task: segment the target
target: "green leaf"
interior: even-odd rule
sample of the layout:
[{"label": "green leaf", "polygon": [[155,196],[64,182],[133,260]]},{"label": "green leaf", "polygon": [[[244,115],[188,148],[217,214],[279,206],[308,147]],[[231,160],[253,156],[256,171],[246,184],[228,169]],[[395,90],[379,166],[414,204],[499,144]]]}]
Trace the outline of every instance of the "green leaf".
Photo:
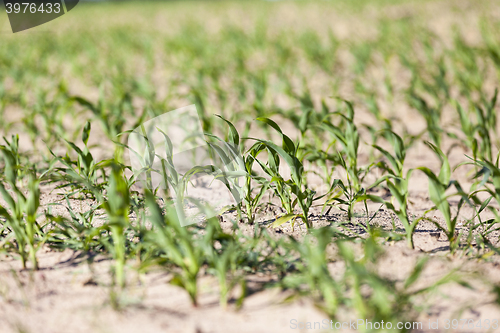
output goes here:
[{"label": "green leaf", "polygon": [[283,148],[287,153],[291,155],[295,155],[296,151],[296,148],[292,140],[282,132],[281,128],[273,121],[270,119],[261,117],[256,119],[269,125],[281,134],[283,141]]},{"label": "green leaf", "polygon": [[404,287],[406,289],[408,288],[416,282],[421,275],[422,272],[425,267],[425,266],[428,261],[428,257],[424,257],[420,259],[419,259],[412,272],[408,278],[406,279]]},{"label": "green leaf", "polygon": [[425,142],[426,146],[427,145],[434,151],[441,161],[442,164],[439,175],[438,177],[442,184],[447,184],[450,182],[451,174],[451,170],[447,156],[443,153],[441,149],[432,143],[428,142]]},{"label": "green leaf", "polygon": [[300,217],[300,215],[294,214],[287,214],[283,216],[277,219],[277,220],[270,226],[275,228],[280,226],[285,223],[293,219]]},{"label": "green leaf", "polygon": [[82,140],[85,145],[86,147],[87,145],[91,128],[91,123],[88,121],[87,121],[83,130],[82,135]]},{"label": "green leaf", "polygon": [[229,142],[233,144],[236,147],[238,147],[240,143],[240,139],[238,131],[236,129],[233,124],[221,116],[219,115],[215,115],[227,123],[229,127]]}]

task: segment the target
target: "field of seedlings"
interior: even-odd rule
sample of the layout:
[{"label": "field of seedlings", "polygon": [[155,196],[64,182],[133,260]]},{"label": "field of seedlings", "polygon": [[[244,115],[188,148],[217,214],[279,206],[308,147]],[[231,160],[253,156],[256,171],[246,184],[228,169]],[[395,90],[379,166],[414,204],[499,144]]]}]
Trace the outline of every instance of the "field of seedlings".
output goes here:
[{"label": "field of seedlings", "polygon": [[[262,332],[500,332],[500,58],[500,2],[496,0],[339,0],[335,1],[177,1],[80,3],[72,12],[33,30],[12,34],[2,7],[0,17],[0,272],[0,333],[108,332],[251,333]],[[239,167],[228,171],[205,160],[181,171],[155,149],[131,150],[129,137],[151,119],[190,105],[195,105],[207,146],[225,164]],[[172,153],[173,132],[164,133],[162,147]],[[214,206],[207,200],[229,197],[233,204]],[[152,172],[158,175],[162,186],[151,186]],[[131,165],[134,159],[141,162],[139,170]]]}]

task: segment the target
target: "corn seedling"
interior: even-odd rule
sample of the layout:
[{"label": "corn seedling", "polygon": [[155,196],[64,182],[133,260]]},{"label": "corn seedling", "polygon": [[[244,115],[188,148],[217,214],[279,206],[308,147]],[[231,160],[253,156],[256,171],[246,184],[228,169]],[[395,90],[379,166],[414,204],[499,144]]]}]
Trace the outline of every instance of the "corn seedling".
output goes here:
[{"label": "corn seedling", "polygon": [[[354,123],[354,108],[351,102],[345,100],[346,107],[346,115],[340,112],[333,113],[341,116],[345,124],[344,130],[334,125],[327,120],[324,120],[321,128],[331,134],[332,134],[335,140],[340,143],[344,153],[339,153],[340,159],[340,165],[345,169],[347,177],[347,186],[339,179],[335,180],[332,184],[330,191],[331,192],[338,187],[340,187],[346,199],[342,199],[338,197],[334,197],[327,201],[324,206],[332,204],[330,203],[337,202],[347,206],[348,221],[352,221],[353,212],[355,203],[362,199],[365,191],[362,187],[362,181],[369,168],[364,169],[358,168],[358,150],[360,137],[356,126]],[[326,212],[328,214],[331,208]]]},{"label": "corn seedling", "polygon": [[[495,223],[500,222],[500,214],[496,208],[489,206],[490,199],[495,199],[496,203],[500,205],[500,176],[499,160],[498,156],[495,164],[487,160],[475,160],[475,164],[481,168],[474,177],[475,179],[482,177],[482,181],[476,186],[480,188],[469,195],[474,198],[477,203],[481,205],[478,213],[488,207],[495,217],[496,218],[485,223],[490,225],[485,231],[490,234],[495,229],[491,230]],[[475,195],[482,192],[487,193],[490,197],[490,198],[482,202]]]},{"label": "corn seedling", "polygon": [[412,106],[423,116],[426,122],[427,126],[426,131],[432,141],[437,147],[441,147],[442,136],[443,130],[440,125],[441,111],[438,109],[430,106],[426,101],[426,100],[414,92],[409,93],[409,101]]},{"label": "corn seedling", "polygon": [[145,195],[146,197],[146,204],[150,211],[149,218],[153,224],[154,228],[147,236],[148,241],[155,245],[161,253],[161,257],[165,258],[179,268],[180,272],[175,270],[171,283],[180,287],[186,290],[190,297],[193,305],[197,306],[197,297],[198,293],[197,280],[199,271],[203,262],[202,248],[195,246],[193,236],[189,228],[182,227],[172,206],[167,206],[166,215],[158,205],[154,196],[151,192],[147,191]]},{"label": "corn seedling", "polygon": [[[251,149],[251,150],[261,145],[266,148],[268,155],[268,162],[266,164],[257,159],[256,160],[268,176],[271,177],[271,186],[275,194],[280,200],[287,213],[275,221],[272,226],[277,227],[289,221],[294,221],[298,218],[302,219],[309,229],[311,226],[308,219],[308,213],[314,199],[315,192],[308,188],[304,181],[303,172],[303,166],[297,155],[297,147],[290,138],[283,133],[278,125],[272,120],[265,118],[259,118],[257,119],[267,124],[277,131],[282,137],[282,148],[268,140],[259,140]],[[280,173],[280,162],[282,158],[285,161],[290,169],[291,173],[291,180],[284,180]],[[298,204],[302,211],[301,214],[294,214],[294,207]]]},{"label": "corn seedling", "polygon": [[[429,147],[433,150],[440,160],[442,165],[438,176],[426,167],[419,167],[418,170],[424,172],[428,178],[429,182],[429,194],[431,201],[436,205],[427,212],[429,212],[437,209],[441,212],[445,220],[446,228],[443,227],[437,223],[434,224],[445,233],[450,243],[450,249],[453,253],[459,245],[459,238],[455,232],[459,212],[465,202],[469,202],[467,195],[456,180],[451,180],[451,170],[447,156],[436,146],[429,142],[426,142]],[[452,218],[451,207],[448,200],[451,196],[455,196],[457,195],[461,197],[457,209],[456,215]],[[446,195],[445,193],[452,185],[458,191],[450,195]]]},{"label": "corn seedling", "polygon": [[124,177],[122,169],[117,165],[112,165],[112,170],[107,188],[107,197],[101,206],[107,211],[108,220],[106,225],[109,229],[111,233],[112,243],[110,250],[113,255],[115,262],[115,267],[114,271],[115,281],[119,288],[125,287],[125,277],[124,272],[127,248],[125,231],[129,225],[130,202],[128,182]]},{"label": "corn seedling", "polygon": [[0,181],[0,192],[4,200],[8,204],[6,208],[0,206],[0,216],[5,219],[4,223],[10,231],[14,237],[16,242],[16,252],[20,255],[23,268],[25,268],[28,260],[31,262],[34,270],[38,270],[38,262],[36,256],[37,244],[40,227],[36,221],[37,215],[37,211],[40,205],[40,196],[39,181],[33,173],[28,174],[28,193],[26,196],[18,186],[18,174],[19,166],[15,157],[10,151],[3,146],[0,146],[0,151],[3,156],[3,160],[5,164],[5,179],[9,187],[9,189]]},{"label": "corn seedling", "polygon": [[[300,254],[300,259],[294,263],[298,271],[302,274],[289,275],[284,278],[283,283],[284,287],[294,289],[298,295],[313,297],[317,306],[331,318],[335,318],[339,309],[347,299],[344,293],[343,280],[338,281],[333,278],[330,273],[327,266],[328,260],[326,251],[334,236],[340,236],[332,228],[312,229],[310,237],[299,242],[291,237],[289,245],[292,249]],[[307,285],[307,289],[302,288],[303,285]]]},{"label": "corn seedling", "polygon": [[402,138],[394,132],[389,132],[392,138],[391,142],[394,150],[394,156],[386,150],[379,146],[373,146],[386,158],[389,163],[381,162],[376,165],[389,173],[377,180],[371,187],[375,187],[384,182],[385,183],[397,205],[396,207],[393,202],[385,201],[381,197],[373,195],[366,195],[367,198],[374,202],[378,202],[383,204],[389,209],[395,213],[405,228],[407,241],[410,248],[414,248],[413,239],[413,234],[417,226],[420,219],[415,219],[411,221],[408,211],[409,182],[413,169],[408,170],[405,177],[403,169],[406,151]]},{"label": "corn seedling", "polygon": [[74,210],[68,197],[66,195],[66,209],[70,216],[69,220],[60,216],[54,216],[51,212],[51,207],[62,204],[55,204],[49,207],[49,211],[45,213],[47,220],[51,221],[52,230],[47,231],[48,236],[48,240],[53,247],[62,249],[67,248],[83,251],[87,253],[94,252],[99,252],[105,249],[104,244],[110,243],[101,239],[107,237],[105,227],[94,227],[92,223],[95,216],[95,207],[85,212],[81,213]]},{"label": "corn seedling", "polygon": [[[237,206],[240,219],[241,219],[241,212],[243,207],[249,223],[254,224],[256,213],[261,204],[261,200],[269,187],[269,182],[263,177],[257,176],[253,170],[253,167],[258,155],[265,147],[262,143],[255,145],[242,156],[240,154],[242,143],[238,132],[232,123],[225,119],[219,116],[223,120],[228,124],[229,131],[227,139],[227,143],[225,143],[226,149],[221,150],[218,146],[213,146],[221,159],[226,166],[236,164],[234,171],[238,170],[241,172],[235,174],[236,177],[225,177],[230,181],[234,179],[232,183],[231,191],[238,191]],[[239,177],[244,176],[243,184],[240,186]],[[260,186],[256,192],[255,190],[257,183]]]},{"label": "corn seedling", "polygon": [[83,129],[81,138],[84,145],[83,151],[74,143],[67,141],[66,142],[77,155],[77,159],[73,160],[68,153],[63,157],[59,157],[50,151],[54,158],[64,166],[62,167],[56,167],[54,162],[52,166],[46,173],[56,173],[51,176],[53,180],[65,180],[64,184],[57,186],[60,188],[70,186],[76,189],[71,195],[77,192],[81,192],[94,198],[104,189],[107,178],[104,168],[110,164],[110,160],[96,161],[90,151],[87,145],[89,139],[91,127],[90,122],[87,122]]},{"label": "corn seedling", "polygon": [[[245,291],[245,280],[240,276],[236,276],[238,268],[242,266],[246,260],[247,254],[240,241],[235,236],[223,233],[217,220],[212,218],[207,221],[206,233],[202,241],[205,256],[209,267],[208,271],[218,278],[220,290],[220,304],[223,309],[227,308],[228,300],[231,291],[236,285],[240,284]],[[238,302],[240,306],[245,295],[243,292]]]}]

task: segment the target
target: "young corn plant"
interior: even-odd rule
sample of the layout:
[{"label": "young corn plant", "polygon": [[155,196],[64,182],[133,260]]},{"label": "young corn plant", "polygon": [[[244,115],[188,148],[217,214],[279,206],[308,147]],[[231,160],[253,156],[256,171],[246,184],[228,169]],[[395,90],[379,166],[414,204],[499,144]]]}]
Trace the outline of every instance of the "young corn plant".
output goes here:
[{"label": "young corn plant", "polygon": [[[206,142],[212,159],[213,165],[202,165],[194,166],[183,175],[178,173],[174,165],[173,156],[173,148],[171,140],[166,133],[158,129],[162,134],[164,138],[166,156],[155,155],[161,161],[160,171],[153,169],[151,165],[144,168],[147,172],[150,170],[161,174],[164,188],[172,188],[176,195],[176,206],[180,219],[185,220],[183,209],[183,204],[186,188],[192,177],[199,175],[209,175],[222,182],[230,192],[237,203],[237,210],[241,219],[241,201],[243,200],[247,206],[247,212],[255,214],[248,207],[255,203],[248,200],[252,193],[245,193],[245,187],[240,185],[240,178],[244,177],[248,178],[251,177],[245,170],[245,160],[240,156],[239,136],[233,125],[228,121],[221,117],[230,127],[229,143],[214,135],[208,133],[204,134],[214,140]],[[146,161],[151,160],[153,157],[146,157]]]},{"label": "young corn plant", "polygon": [[[496,229],[492,229],[496,223],[500,222],[500,214],[497,209],[488,204],[493,198],[500,206],[500,174],[499,161],[500,153],[495,163],[487,160],[475,160],[474,163],[481,168],[474,177],[476,179],[482,177],[482,181],[475,185],[479,188],[469,195],[474,198],[476,202],[481,204],[481,211],[487,207],[488,207],[495,217],[495,218],[484,223],[489,225],[485,230],[486,233],[490,233]],[[475,195],[482,192],[487,193],[490,197],[490,198],[482,202]]]},{"label": "young corn plant", "polygon": [[111,234],[112,244],[109,245],[110,251],[113,255],[115,261],[114,274],[116,285],[122,289],[125,285],[125,272],[124,272],[126,260],[127,244],[126,231],[130,224],[129,218],[130,210],[129,186],[127,181],[123,174],[122,168],[113,163],[111,173],[107,187],[106,199],[100,206],[106,210],[108,220],[105,226],[110,229]]},{"label": "young corn plant", "polygon": [[71,218],[68,219],[61,216],[56,216],[51,213],[51,208],[46,214],[47,220],[52,221],[51,225],[52,229],[47,232],[48,236],[48,242],[54,247],[63,249],[68,248],[77,251],[83,251],[87,253],[105,250],[104,244],[110,243],[101,239],[108,235],[104,226],[96,227],[92,224],[96,215],[94,207],[85,212],[81,213],[74,210],[68,197],[66,197],[66,209]]},{"label": "young corn plant", "polygon": [[[257,212],[261,204],[261,200],[269,187],[270,183],[263,177],[256,175],[253,169],[254,164],[257,159],[257,155],[266,147],[262,144],[256,144],[243,155],[240,154],[242,144],[239,133],[231,122],[219,116],[229,126],[229,131],[225,145],[226,149],[221,149],[216,145],[212,145],[218,155],[224,163],[226,165],[236,164],[236,170],[244,172],[236,174],[236,177],[227,177],[228,180],[235,179],[232,182],[232,191],[238,191],[238,199],[237,210],[241,221],[241,212],[243,209],[250,225],[254,223]],[[241,186],[239,179],[242,175],[244,178]],[[223,141],[215,137],[219,142]],[[227,172],[225,176],[230,176]]]},{"label": "young corn plant", "polygon": [[93,103],[85,98],[78,96],[69,96],[68,99],[77,103],[88,110],[92,112],[95,117],[100,121],[104,132],[108,137],[109,139],[114,140],[122,131],[125,124],[125,114],[124,109],[130,108],[130,96],[126,93],[114,104],[110,103],[106,100],[102,89],[101,89],[98,103]]},{"label": "young corn plant", "polygon": [[205,258],[209,267],[208,272],[216,276],[219,282],[220,294],[220,304],[223,309],[227,308],[229,297],[232,290],[239,284],[242,288],[243,292],[237,302],[237,306],[241,306],[245,295],[244,291],[246,287],[244,278],[237,273],[241,266],[245,263],[247,255],[246,250],[240,241],[237,236],[224,233],[221,229],[220,225],[217,219],[212,218],[208,220],[203,239],[201,240]]},{"label": "young corn plant", "polygon": [[[149,138],[149,134],[144,125],[140,124],[140,132],[130,130],[120,133],[120,135],[133,133],[143,139],[139,140],[145,144],[144,151],[137,151],[128,145],[116,141],[115,144],[127,149],[129,153],[133,153],[135,160],[140,164],[140,169],[134,171],[133,175],[130,179],[131,184],[141,180],[146,188],[153,189],[153,184],[152,177],[153,173],[157,173],[163,176],[165,190],[168,191],[168,185],[170,184],[175,188],[177,187],[178,177],[177,173],[174,168],[172,159],[173,149],[171,141],[169,138],[161,129],[157,128],[157,130],[161,132],[165,139],[165,151],[167,154],[166,159],[163,157],[155,154],[155,147],[153,143]],[[154,169],[154,164],[156,155],[161,159],[162,170],[158,170]],[[168,167],[170,167],[170,173],[165,173]],[[154,194],[158,189],[159,188],[154,188]]]},{"label": "young corn plant", "polygon": [[[445,228],[433,220],[434,224],[445,233],[450,243],[450,249],[452,253],[458,248],[460,239],[456,233],[456,225],[459,213],[464,203],[469,202],[467,194],[462,189],[457,180],[451,180],[451,170],[448,158],[437,146],[429,142],[425,142],[435,153],[441,161],[441,168],[438,176],[426,167],[419,167],[418,170],[422,171],[428,177],[429,183],[429,193],[431,201],[436,205],[425,213],[435,210],[439,210],[443,216],[446,226]],[[452,217],[450,202],[448,200],[451,196],[460,196],[460,200],[457,209],[456,216]],[[446,191],[453,186],[457,192],[450,195],[446,195]]]},{"label": "young corn plant", "polygon": [[97,194],[103,191],[106,183],[107,177],[105,171],[105,167],[110,165],[111,160],[103,160],[98,163],[88,149],[88,141],[90,136],[91,126],[90,122],[87,122],[84,127],[81,138],[84,145],[83,151],[74,143],[67,141],[66,142],[77,155],[77,159],[73,160],[67,152],[65,157],[59,157],[50,151],[54,158],[64,166],[62,167],[55,167],[55,162],[52,166],[45,174],[54,173],[51,177],[53,181],[62,180],[66,182],[57,188],[71,187],[76,189],[70,195],[80,192],[95,199]]},{"label": "young corn plant", "polygon": [[440,148],[442,139],[443,130],[440,125],[441,114],[441,110],[438,108],[434,108],[429,105],[426,100],[417,94],[417,93],[413,91],[409,93],[409,101],[410,105],[416,109],[424,118],[427,125],[427,129],[425,130],[428,134],[431,140],[436,146]]},{"label": "young corn plant", "polygon": [[[498,223],[500,219],[497,209],[490,206],[490,202],[495,197],[491,196],[485,200],[482,200],[475,195],[482,190],[478,190],[471,193],[468,197],[475,203],[473,217],[468,221],[469,231],[467,236],[466,253],[476,254],[478,256],[484,259],[493,254],[498,253],[498,249],[491,243],[490,238],[493,234],[499,230]],[[494,218],[484,220],[481,214],[487,207],[494,213]],[[474,219],[478,219],[478,223],[473,223]],[[476,250],[482,250],[483,254],[482,255]],[[475,244],[473,244],[474,238],[475,240]],[[490,251],[486,252],[489,248]]]},{"label": "young corn plant", "polygon": [[344,281],[339,281],[333,278],[328,269],[328,265],[327,248],[332,244],[332,238],[340,236],[333,228],[322,228],[320,229],[313,229],[309,235],[304,239],[299,241],[293,238],[289,238],[289,243],[285,245],[300,255],[299,259],[293,263],[296,268],[296,274],[288,274],[281,283],[284,288],[294,290],[296,294],[292,297],[305,296],[310,297],[314,300],[317,307],[333,319],[337,317],[337,313],[346,300],[346,296],[344,293]]},{"label": "young corn plant", "polygon": [[12,163],[16,166],[15,169],[16,177],[17,177],[21,178],[23,175],[22,171],[23,173],[21,158],[19,151],[19,135],[12,135],[11,140],[11,141],[4,137],[3,139],[6,144],[1,146],[3,150],[9,153],[12,157],[13,158]]},{"label": "young corn plant", "polygon": [[0,182],[0,193],[7,205],[7,207],[0,206],[0,215],[5,221],[2,229],[6,226],[14,238],[16,242],[16,252],[20,255],[23,268],[27,268],[27,262],[30,261],[34,270],[38,270],[38,262],[36,256],[41,229],[36,220],[37,216],[37,211],[40,205],[40,198],[39,179],[36,178],[34,173],[28,173],[28,192],[26,196],[18,186],[18,182],[23,179],[18,179],[18,172],[20,167],[17,163],[16,157],[4,146],[0,146],[0,153],[2,154],[5,165],[5,181],[9,188],[6,188],[3,182]]},{"label": "young corn plant", "polygon": [[497,131],[497,119],[496,112],[495,108],[498,94],[498,90],[496,90],[491,102],[486,104],[486,108],[484,109],[478,105],[473,105],[476,112],[477,122],[477,132],[480,139],[478,143],[480,155],[481,159],[493,160],[493,140],[496,136],[495,134]]},{"label": "young corn plant", "polygon": [[473,159],[485,159],[491,161],[493,156],[494,137],[497,130],[497,124],[495,108],[498,94],[498,90],[496,90],[494,95],[490,101],[484,103],[484,108],[476,103],[473,106],[476,116],[476,122],[473,121],[470,112],[466,112],[458,102],[455,102],[456,107],[460,120],[461,130],[466,138],[461,140],[472,152]]},{"label": "young corn plant", "polygon": [[[340,165],[345,169],[347,177],[347,187],[341,179],[336,179],[331,185],[330,194],[337,187],[341,188],[346,199],[343,199],[336,196],[327,201],[324,206],[331,205],[336,202],[347,206],[348,221],[352,221],[353,212],[355,203],[362,199],[366,191],[362,186],[362,182],[370,167],[363,169],[359,168],[358,163],[359,134],[356,126],[354,123],[354,107],[350,101],[343,101],[346,105],[346,115],[338,111],[333,113],[339,115],[345,123],[345,128],[333,125],[330,121],[324,120],[321,128],[332,135],[336,141],[341,144],[344,154],[339,153],[340,159]],[[327,211],[327,215],[331,208]]]},{"label": "young corn plant", "polygon": [[117,98],[113,100],[104,96],[103,86],[101,84],[99,94],[99,99],[96,104],[80,96],[68,96],[68,100],[77,103],[87,110],[91,111],[95,119],[99,121],[102,129],[108,139],[116,143],[114,153],[114,157],[117,162],[123,163],[123,144],[121,136],[127,120],[127,115],[134,117],[135,121],[131,127],[135,128],[143,122],[146,116],[146,112],[151,109],[145,107],[141,115],[138,118],[132,105],[132,98],[131,89],[118,85],[116,87],[118,91],[116,93]]},{"label": "young corn plant", "polygon": [[[245,208],[245,213],[250,224],[254,224],[256,217],[256,213],[261,206],[261,202],[266,192],[270,186],[270,182],[263,177],[256,175],[253,170],[254,164],[260,151],[264,149],[264,145],[255,145],[243,156],[245,169],[247,175],[244,184],[244,189],[242,197],[242,202]],[[258,189],[255,195],[253,191],[256,187]]]},{"label": "young corn plant", "polygon": [[462,140],[466,147],[472,151],[472,155],[475,161],[478,157],[478,155],[483,155],[478,152],[479,148],[478,141],[476,137],[477,127],[471,119],[469,113],[465,111],[463,107],[456,101],[455,102],[456,109],[459,115],[460,122],[461,128],[460,127],[461,132],[465,135],[465,139]]},{"label": "young corn plant", "polygon": [[194,236],[189,228],[182,227],[175,210],[171,205],[167,205],[167,209],[165,214],[158,205],[155,197],[150,191],[146,191],[145,195],[146,199],[146,206],[150,209],[149,218],[153,225],[153,229],[146,236],[146,241],[157,249],[159,253],[159,257],[166,259],[167,264],[171,263],[177,268],[173,271],[174,277],[169,283],[183,288],[189,295],[193,305],[197,307],[197,297],[198,293],[197,280],[199,272],[204,260],[203,249],[195,244]]},{"label": "young corn plant", "polygon": [[[369,237],[363,247],[364,255],[361,259],[357,259],[352,248],[347,242],[343,241],[336,242],[339,248],[339,255],[346,265],[346,270],[343,277],[345,285],[349,287],[352,291],[352,296],[346,301],[344,306],[352,308],[356,313],[357,317],[362,318],[370,318],[376,321],[382,321],[395,323],[400,317],[411,319],[415,314],[412,310],[410,296],[405,292],[404,288],[397,288],[393,281],[381,277],[369,266],[376,263],[381,254],[381,250],[377,246],[373,238]],[[370,331],[366,326],[365,331]]]},{"label": "young corn plant", "polygon": [[[301,218],[309,229],[311,226],[308,216],[309,210],[312,205],[314,199],[315,191],[308,188],[303,175],[304,168],[298,157],[298,148],[289,137],[284,134],[279,126],[273,121],[267,118],[258,118],[258,120],[267,124],[277,131],[282,136],[282,148],[268,140],[258,140],[249,151],[265,148],[268,154],[268,159],[267,164],[258,159],[254,159],[271,179],[271,186],[275,194],[279,199],[286,211],[285,215],[277,219],[273,224],[275,228],[289,221],[295,222],[297,218]],[[291,179],[285,181],[280,172],[280,164],[282,158],[291,170]],[[299,215],[294,212],[294,208],[297,204],[302,211]]]},{"label": "young corn plant", "polygon": [[[392,201],[386,201],[379,196],[367,194],[366,198],[374,202],[384,204],[387,208],[395,213],[405,228],[407,241],[409,248],[414,248],[413,239],[413,235],[420,219],[411,220],[409,216],[408,209],[409,182],[413,169],[408,170],[405,176],[403,168],[406,155],[406,149],[402,138],[394,132],[390,131],[391,142],[394,150],[394,155],[377,145],[373,146],[386,158],[388,163],[382,161],[376,165],[389,173],[383,176],[369,187],[373,188],[384,182],[392,195]],[[398,205],[394,205],[394,199]]]},{"label": "young corn plant", "polygon": [[330,148],[336,144],[336,140],[331,141],[325,150],[323,150],[325,139],[324,132],[317,130],[322,121],[330,116],[330,112],[326,103],[322,101],[321,109],[316,111],[309,92],[307,90],[303,96],[293,96],[301,101],[301,113],[295,109],[291,109],[288,113],[283,113],[284,117],[291,120],[300,132],[300,143],[298,146],[298,156],[301,161],[306,161],[318,166],[322,170],[308,170],[304,173],[313,173],[322,178],[326,183],[331,184],[333,180],[332,177],[336,166],[341,164],[341,157],[336,153],[329,153]]}]

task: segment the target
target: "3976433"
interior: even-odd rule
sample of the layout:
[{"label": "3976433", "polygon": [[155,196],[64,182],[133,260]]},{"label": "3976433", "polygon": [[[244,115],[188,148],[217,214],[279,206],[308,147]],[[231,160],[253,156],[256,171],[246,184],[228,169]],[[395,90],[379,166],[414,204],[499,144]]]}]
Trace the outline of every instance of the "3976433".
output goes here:
[{"label": "3976433", "polygon": [[60,13],[62,9],[60,3],[6,3],[5,5],[7,14],[16,13],[14,14],[23,13],[23,14],[30,13],[34,14],[37,13],[48,13],[46,14],[56,13],[56,14]]}]

